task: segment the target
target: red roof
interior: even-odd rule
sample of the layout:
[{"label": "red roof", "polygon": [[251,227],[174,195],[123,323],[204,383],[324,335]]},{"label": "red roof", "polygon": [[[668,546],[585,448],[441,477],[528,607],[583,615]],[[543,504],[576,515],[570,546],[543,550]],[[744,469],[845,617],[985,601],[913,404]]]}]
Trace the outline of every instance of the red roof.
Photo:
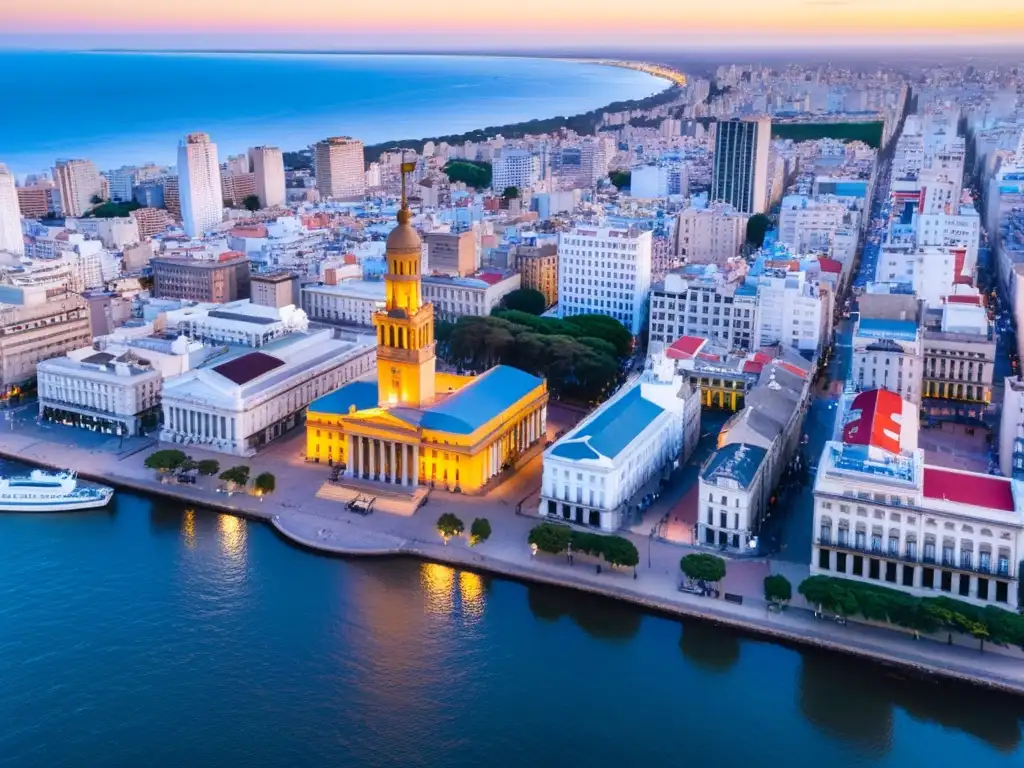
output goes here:
[{"label": "red roof", "polygon": [[1015,509],[1010,479],[1006,478],[926,466],[924,470],[923,492],[925,497],[1013,513]]},{"label": "red roof", "polygon": [[492,286],[502,281],[506,277],[503,274],[495,272],[480,272],[475,277]]},{"label": "red roof", "polygon": [[765,363],[752,360],[744,361],[743,368],[743,373],[755,373],[760,374],[764,367]]},{"label": "red roof", "polygon": [[982,306],[982,297],[979,295],[951,295],[946,297],[946,302],[948,303],[969,304],[977,306]]},{"label": "red roof", "polygon": [[285,364],[282,360],[262,352],[252,352],[239,357],[214,367],[216,372],[238,385],[243,385]]},{"label": "red roof", "polygon": [[837,260],[821,256],[818,259],[821,271],[831,273],[840,274],[842,271],[842,264]]},{"label": "red roof", "polygon": [[706,342],[706,338],[693,336],[683,336],[678,339],[666,349],[666,356],[671,359],[689,359],[693,357]]},{"label": "red roof", "polygon": [[843,428],[843,443],[876,447],[899,454],[901,446],[901,426],[898,420],[903,411],[903,402],[899,395],[883,388],[860,393],[853,401],[850,412],[859,411],[859,415]]},{"label": "red roof", "polygon": [[808,371],[790,363],[781,360],[775,362],[778,366],[802,379],[806,379],[808,375]]}]

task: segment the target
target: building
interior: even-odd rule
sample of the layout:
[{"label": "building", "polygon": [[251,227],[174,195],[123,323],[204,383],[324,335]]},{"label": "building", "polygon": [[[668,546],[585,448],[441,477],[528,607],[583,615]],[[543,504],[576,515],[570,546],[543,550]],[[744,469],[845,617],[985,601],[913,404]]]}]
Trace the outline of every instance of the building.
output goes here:
[{"label": "building", "polygon": [[954,421],[967,424],[982,425],[988,408],[992,401],[992,388],[996,354],[996,343],[992,326],[980,297],[973,297],[973,303],[956,301],[959,297],[953,295],[941,309],[928,312],[923,337],[922,414],[930,421]]},{"label": "building", "polygon": [[379,482],[414,490],[421,482],[440,485],[466,492],[478,492],[546,435],[547,388],[543,380],[514,368],[498,366],[477,377],[435,373],[433,306],[423,300],[420,272],[422,242],[410,223],[411,215],[403,196],[397,227],[388,235],[385,307],[372,317],[377,335],[377,381],[356,381],[312,403],[307,419],[307,458],[319,462],[344,464],[346,479]]},{"label": "building", "polygon": [[715,264],[722,265],[739,254],[746,240],[746,229],[749,215],[737,212],[731,205],[717,204],[707,208],[689,208],[679,213],[676,218],[673,236],[673,246],[676,257],[689,264]]},{"label": "building", "polygon": [[364,150],[362,142],[348,137],[332,137],[319,142],[314,147],[314,169],[317,190],[324,199],[361,201],[365,194],[365,173]]},{"label": "building", "polygon": [[541,158],[528,149],[502,148],[496,151],[492,159],[492,188],[499,194],[509,187],[514,187],[521,190],[531,188],[533,184],[539,180],[540,174]]},{"label": "building", "polygon": [[841,577],[904,591],[917,596],[947,596],[984,606],[993,605],[1013,610],[1018,607],[1018,571],[1024,512],[1020,492],[1011,479],[927,465],[917,442],[917,407],[889,390],[867,390],[854,397],[840,420],[841,439],[826,442],[815,477],[811,574]]},{"label": "building", "polygon": [[233,172],[229,166],[221,168],[220,172],[221,180],[221,188],[224,202],[235,208],[243,208],[246,198],[257,196],[256,176],[250,172],[241,173]]},{"label": "building", "polygon": [[155,298],[175,298],[203,302],[223,303],[248,298],[250,294],[250,264],[248,258],[242,254],[230,251],[222,254],[218,260],[208,260],[162,256],[153,258],[150,263],[152,268],[154,281],[153,294]]},{"label": "building", "polygon": [[302,423],[302,417],[311,401],[339,386],[365,374],[373,368],[375,352],[371,337],[354,336],[336,339],[331,329],[291,333],[266,344],[259,350],[245,351],[226,360],[218,357],[210,364],[187,372],[165,383],[162,396],[163,424],[160,436],[161,441],[201,446],[207,449],[237,456],[252,456],[262,447]]},{"label": "building", "polygon": [[764,213],[767,209],[768,195],[768,167],[770,146],[771,118],[754,119],[734,119],[717,122],[716,126],[711,195],[710,202],[725,202],[733,206],[737,211],[748,214]]},{"label": "building", "polygon": [[539,511],[541,516],[614,531],[636,522],[637,502],[652,480],[669,473],[687,459],[699,439],[700,408],[698,391],[690,386],[675,372],[671,361],[661,358],[636,381],[625,386],[544,452]]},{"label": "building", "polygon": [[468,230],[461,232],[430,232],[423,235],[426,248],[426,262],[430,273],[439,273],[462,277],[473,274],[478,267],[476,237],[473,231]]},{"label": "building", "polygon": [[352,324],[371,327],[374,315],[385,308],[385,283],[380,281],[346,280],[336,284],[303,286],[302,291],[302,306],[310,320],[329,323]]},{"label": "building", "polygon": [[653,199],[669,197],[671,186],[671,168],[664,164],[650,164],[633,167],[630,174],[630,180],[629,191],[630,197],[642,199]]},{"label": "building", "polygon": [[772,490],[765,472],[767,451],[759,446],[742,443],[731,443],[714,452],[701,468],[699,478],[698,519],[695,543],[740,551],[756,548],[758,542],[756,532],[765,504],[765,495]]},{"label": "building", "polygon": [[1024,380],[1018,376],[1004,378],[1003,399],[999,432],[999,467],[1002,475],[1017,480],[1024,480]]},{"label": "building", "polygon": [[881,247],[876,268],[876,282],[882,284],[905,286],[916,294],[930,308],[939,308],[947,296],[956,292],[978,294],[972,287],[973,278],[966,262],[966,250],[935,246],[888,245]]},{"label": "building", "polygon": [[298,274],[287,271],[280,271],[268,274],[251,274],[250,279],[250,287],[252,304],[279,309],[291,305],[296,305],[300,303]]},{"label": "building", "polygon": [[14,176],[4,164],[0,163],[0,252],[6,252],[21,256],[24,252],[24,244],[21,223],[21,210]]},{"label": "building", "polygon": [[290,304],[280,308],[256,304],[248,300],[239,300],[230,303],[188,306],[165,312],[165,327],[173,329],[191,339],[210,344],[227,344],[236,347],[260,348],[289,334],[305,332],[308,328],[308,321],[304,312]]},{"label": "building", "polygon": [[159,208],[143,207],[130,212],[130,216],[135,220],[140,238],[147,239],[165,231],[169,225],[173,223],[168,211]]},{"label": "building", "polygon": [[283,154],[279,148],[267,146],[249,147],[248,154],[249,164],[255,177],[256,193],[260,201],[261,208],[282,207],[286,205],[286,187]]},{"label": "building", "polygon": [[848,203],[834,197],[811,198],[805,195],[787,195],[781,202],[778,221],[778,240],[800,253],[829,250],[836,232],[841,229],[859,226],[860,213]]},{"label": "building", "polygon": [[652,232],[635,229],[577,227],[560,235],[558,247],[559,268],[558,309],[560,317],[582,314],[603,314],[619,320],[636,336],[641,332],[646,316],[648,295],[651,283]]},{"label": "building", "polygon": [[[70,351],[91,343],[92,338],[88,303],[78,295],[68,292],[65,285],[54,282],[22,291],[11,286],[0,286],[0,319],[0,386],[6,392],[13,386],[23,385],[36,375],[36,366],[40,361],[64,355]],[[13,294],[23,294],[26,304],[17,298]]]},{"label": "building", "polygon": [[856,322],[853,337],[851,380],[859,391],[872,390],[882,388],[889,389],[912,403],[920,404],[922,395],[923,361],[923,349],[921,329],[916,319],[892,320],[861,316]]},{"label": "building", "polygon": [[36,180],[31,184],[17,187],[18,202],[21,214],[25,219],[39,219],[60,212],[60,205],[59,194],[54,183],[48,179]]},{"label": "building", "polygon": [[491,270],[483,270],[469,277],[454,277],[447,275],[433,275],[422,278],[422,298],[433,305],[435,314],[438,318],[453,319],[463,316],[487,316],[500,305],[505,295],[521,287],[521,277],[520,273]]},{"label": "building", "polygon": [[758,308],[757,318],[759,326],[757,337],[757,345],[781,344],[806,353],[815,353],[824,342],[828,342],[831,330],[832,310],[831,294],[825,285],[809,277],[805,271],[793,271],[786,268],[768,269],[754,279],[756,283]]},{"label": "building", "polygon": [[60,211],[63,216],[79,217],[95,206],[94,199],[104,199],[104,181],[92,161],[72,159],[70,160],[58,160],[53,170],[53,177],[59,193]]},{"label": "building", "polygon": [[163,204],[169,214],[176,220],[180,220],[182,215],[180,192],[180,177],[175,175],[166,177],[163,181]]},{"label": "building", "polygon": [[558,249],[556,244],[550,243],[532,247],[520,246],[515,250],[513,266],[521,275],[521,287],[537,290],[544,295],[546,306],[550,307],[558,303]]},{"label": "building", "polygon": [[[177,176],[182,226],[190,237],[200,236],[223,221],[223,206],[224,198],[216,146],[205,133],[198,132],[187,134],[178,146]],[[167,196],[167,189],[165,185],[165,200]]]}]

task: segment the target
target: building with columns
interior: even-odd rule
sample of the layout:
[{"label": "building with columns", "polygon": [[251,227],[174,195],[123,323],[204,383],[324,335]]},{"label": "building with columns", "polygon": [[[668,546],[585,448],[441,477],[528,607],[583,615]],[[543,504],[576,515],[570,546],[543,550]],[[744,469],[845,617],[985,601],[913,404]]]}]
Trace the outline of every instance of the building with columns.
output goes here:
[{"label": "building with columns", "polygon": [[435,371],[434,306],[423,300],[421,277],[421,239],[410,224],[411,213],[405,201],[403,180],[403,202],[396,227],[387,238],[384,306],[371,316],[377,335],[377,380],[355,381],[311,403],[306,419],[307,460],[345,467],[343,480],[372,482],[399,487],[412,492],[421,484],[437,485],[468,493],[477,492],[546,435],[547,387],[542,379],[509,366],[497,366],[479,376],[462,376]]}]

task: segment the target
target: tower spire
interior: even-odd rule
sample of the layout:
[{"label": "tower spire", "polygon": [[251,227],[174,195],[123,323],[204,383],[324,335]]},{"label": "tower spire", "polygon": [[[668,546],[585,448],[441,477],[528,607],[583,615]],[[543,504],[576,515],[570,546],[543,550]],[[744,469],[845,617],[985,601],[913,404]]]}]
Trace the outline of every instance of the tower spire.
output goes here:
[{"label": "tower spire", "polygon": [[407,189],[407,175],[415,170],[416,166],[416,162],[406,162],[405,157],[405,153],[403,152],[400,168],[401,178],[401,203],[398,218],[400,224],[408,223],[411,217],[408,210]]}]

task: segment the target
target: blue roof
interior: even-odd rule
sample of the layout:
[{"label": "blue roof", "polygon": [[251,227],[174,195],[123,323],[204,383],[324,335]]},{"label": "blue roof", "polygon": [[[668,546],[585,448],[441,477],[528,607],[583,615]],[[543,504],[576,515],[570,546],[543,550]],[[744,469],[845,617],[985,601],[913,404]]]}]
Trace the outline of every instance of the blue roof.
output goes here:
[{"label": "blue roof", "polygon": [[354,405],[357,411],[377,407],[378,403],[378,387],[376,381],[353,381],[334,391],[318,398],[309,405],[308,411],[320,413],[343,415],[348,414],[350,410],[350,406]]},{"label": "blue roof", "polygon": [[663,410],[660,406],[642,397],[640,385],[636,385],[625,394],[597,412],[591,420],[586,422],[567,439],[560,442],[551,449],[551,455],[572,460],[596,459],[604,456],[613,459],[633,441]]},{"label": "blue roof", "polygon": [[767,454],[766,450],[758,446],[742,443],[733,443],[718,449],[701,472],[701,479],[712,484],[719,479],[735,480],[742,489],[748,489],[753,481],[760,466]]},{"label": "blue roof", "polygon": [[914,341],[917,337],[918,326],[914,321],[865,318],[859,321],[858,336],[905,341]]},{"label": "blue roof", "polygon": [[542,379],[513,367],[500,365],[486,372],[436,404],[425,409],[419,421],[421,428],[460,434],[470,434],[512,406],[542,384]]}]

